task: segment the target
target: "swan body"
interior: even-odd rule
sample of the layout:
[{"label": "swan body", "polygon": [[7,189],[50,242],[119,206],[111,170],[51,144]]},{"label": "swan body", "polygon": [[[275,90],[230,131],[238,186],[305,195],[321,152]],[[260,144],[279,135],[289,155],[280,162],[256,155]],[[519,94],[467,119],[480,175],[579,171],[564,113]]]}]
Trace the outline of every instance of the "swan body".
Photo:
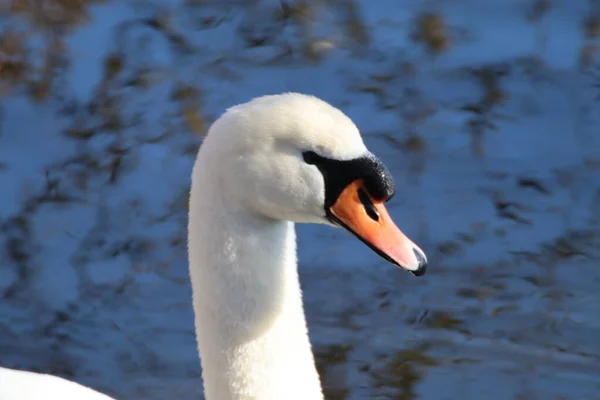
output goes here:
[{"label": "swan body", "polygon": [[426,259],[422,251],[394,227],[372,228],[378,224],[366,216],[365,206],[357,202],[356,185],[366,188],[382,224],[392,224],[382,203],[393,195],[393,183],[388,171],[366,148],[356,126],[345,114],[323,101],[311,96],[289,93],[258,98],[230,109],[212,125],[201,147],[193,170],[189,212],[188,247],[197,340],[203,371],[206,400],[275,400],[279,399],[318,400],[323,396],[309,340],[298,277],[294,222],[342,225],[391,261],[419,275],[425,271]]},{"label": "swan body", "polygon": [[[196,333],[206,400],[321,400],[323,395],[309,339],[297,269],[296,239],[294,223],[317,223],[343,227],[387,260],[419,276],[425,272],[427,260],[423,252],[398,229],[383,205],[394,194],[394,184],[388,170],[365,146],[356,126],[344,113],[316,97],[293,93],[260,97],[228,109],[211,127],[198,153],[192,174],[188,227],[188,250]],[[0,400],[34,400],[50,398],[77,398],[83,400],[105,400],[110,398],[79,385],[56,377],[0,368]],[[39,391],[26,391],[36,385]]]},{"label": "swan body", "polygon": [[0,400],[98,400],[114,400],[113,398],[77,383],[55,376],[44,374],[6,368],[0,368]]}]

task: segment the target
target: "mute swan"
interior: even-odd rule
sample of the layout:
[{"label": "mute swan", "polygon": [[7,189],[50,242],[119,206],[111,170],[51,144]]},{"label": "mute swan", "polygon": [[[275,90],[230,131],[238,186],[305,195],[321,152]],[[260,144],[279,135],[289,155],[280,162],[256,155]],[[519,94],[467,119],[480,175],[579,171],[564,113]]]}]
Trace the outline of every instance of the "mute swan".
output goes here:
[{"label": "mute swan", "polygon": [[[356,125],[344,114],[319,98],[295,93],[260,97],[228,109],[211,127],[199,151],[192,173],[188,230],[188,248],[196,333],[206,400],[311,400],[324,399],[308,335],[297,268],[295,222],[328,224],[345,228],[388,261],[419,276],[425,273],[427,262],[425,254],[396,227],[383,204],[394,194],[394,184],[388,170],[365,146]],[[69,398],[105,400],[109,398],[82,386],[50,376],[0,369],[0,400]],[[27,398],[27,389],[35,386],[37,392]]]}]

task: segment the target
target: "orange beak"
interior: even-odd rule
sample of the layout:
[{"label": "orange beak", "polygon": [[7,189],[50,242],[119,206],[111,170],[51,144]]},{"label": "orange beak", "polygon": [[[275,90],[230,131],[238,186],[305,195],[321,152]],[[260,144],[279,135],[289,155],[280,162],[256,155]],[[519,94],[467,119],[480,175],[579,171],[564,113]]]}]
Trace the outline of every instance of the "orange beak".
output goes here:
[{"label": "orange beak", "polygon": [[347,186],[342,192],[329,210],[333,220],[351,232],[381,256],[390,262],[411,272],[417,276],[423,275],[427,267],[427,259],[423,251],[415,244],[398,228],[389,215],[382,201],[375,200],[368,193],[364,187],[362,179],[358,179]]}]

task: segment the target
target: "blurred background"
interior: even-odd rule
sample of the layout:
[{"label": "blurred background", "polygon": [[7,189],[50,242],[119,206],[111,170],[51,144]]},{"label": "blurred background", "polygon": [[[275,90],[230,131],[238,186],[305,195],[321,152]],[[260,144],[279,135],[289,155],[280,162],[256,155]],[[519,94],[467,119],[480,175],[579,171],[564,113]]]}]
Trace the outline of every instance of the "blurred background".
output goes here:
[{"label": "blurred background", "polygon": [[600,399],[600,54],[600,1],[590,0],[174,0],[170,1],[4,0],[0,3],[0,366],[59,374],[121,399],[201,399],[202,391],[194,334],[186,251],[187,198],[194,156],[208,127],[226,108],[259,95],[295,91],[317,95],[346,112],[361,129],[368,147],[385,161],[396,178],[398,190],[389,210],[400,227],[428,253],[429,273],[420,279],[394,268],[342,231],[327,227],[299,226],[299,264],[310,331],[327,399]]}]

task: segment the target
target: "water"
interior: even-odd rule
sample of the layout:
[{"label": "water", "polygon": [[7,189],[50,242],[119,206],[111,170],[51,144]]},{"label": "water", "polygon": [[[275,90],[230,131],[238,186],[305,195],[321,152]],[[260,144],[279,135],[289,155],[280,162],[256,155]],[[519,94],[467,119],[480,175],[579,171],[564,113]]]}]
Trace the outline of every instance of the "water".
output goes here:
[{"label": "water", "polygon": [[[201,398],[200,369],[195,347],[185,245],[186,200],[193,157],[205,127],[227,107],[261,94],[296,91],[314,94],[343,109],[359,126],[370,149],[384,160],[396,178],[398,191],[388,208],[399,226],[427,252],[431,266],[426,277],[416,278],[385,263],[344,231],[320,226],[299,226],[299,262],[310,331],[328,399],[596,399],[600,390],[600,328],[597,308],[599,279],[600,207],[597,64],[593,56],[585,62],[585,48],[596,43],[584,36],[583,25],[594,9],[584,1],[553,4],[539,15],[526,3],[460,0],[431,3],[382,0],[345,8],[330,0],[312,4],[307,15],[293,4],[282,12],[279,2],[264,1],[251,5],[206,5],[109,2],[88,6],[88,17],[64,35],[64,63],[55,65],[55,78],[46,97],[26,85],[4,82],[0,139],[0,298],[0,365],[49,372],[68,377],[122,399]],[[38,26],[27,39],[32,63],[42,65],[48,30]],[[27,32],[26,14],[6,13],[1,27]]]}]

